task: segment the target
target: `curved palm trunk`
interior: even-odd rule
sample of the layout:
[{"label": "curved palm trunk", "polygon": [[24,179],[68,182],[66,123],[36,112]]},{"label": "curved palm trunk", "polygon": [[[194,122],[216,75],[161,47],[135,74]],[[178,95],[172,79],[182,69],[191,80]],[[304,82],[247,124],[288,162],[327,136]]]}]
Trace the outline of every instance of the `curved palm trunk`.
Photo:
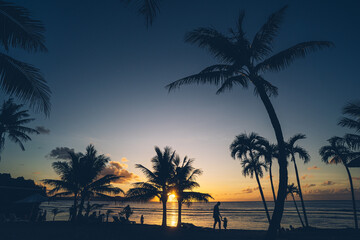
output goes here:
[{"label": "curved palm trunk", "polygon": [[305,226],[302,220],[300,213],[298,209],[297,204],[294,197],[293,193],[291,193],[291,195],[293,199],[294,204],[298,215],[301,223],[304,228]]},{"label": "curved palm trunk", "polygon": [[266,235],[266,239],[275,239],[276,237],[277,229],[279,229],[283,213],[285,200],[287,191],[288,175],[287,168],[287,164],[284,141],[281,126],[278,118],[271,102],[263,87],[257,86],[258,91],[261,99],[266,109],[274,129],[278,145],[279,151],[279,156],[278,160],[279,168],[279,183],[277,197],[273,213],[268,230]]},{"label": "curved palm trunk", "polygon": [[267,218],[270,224],[270,222],[271,221],[267,206],[264,195],[262,189],[258,175],[256,171],[255,170],[255,175],[258,185],[261,196],[264,206],[267,217]]},{"label": "curved palm trunk", "polygon": [[178,218],[177,227],[181,227],[181,221],[182,207],[182,202],[180,201],[178,201]]},{"label": "curved palm trunk", "polygon": [[355,225],[355,229],[358,229],[358,224],[356,208],[356,203],[355,199],[354,192],[353,184],[351,174],[347,166],[345,165],[344,165],[346,169],[349,179],[351,190],[353,206],[353,210]]},{"label": "curved palm trunk", "polygon": [[270,181],[272,190],[274,202],[276,202],[276,197],[273,183],[272,174],[272,165],[271,163],[269,169]]},{"label": "curved palm trunk", "polygon": [[295,158],[296,157],[292,156],[292,160],[294,164],[296,176],[299,192],[299,195],[301,202],[304,218],[306,227],[309,227],[307,216],[305,208],[305,205],[303,200],[303,196],[302,194],[300,181],[297,167],[296,163]]}]

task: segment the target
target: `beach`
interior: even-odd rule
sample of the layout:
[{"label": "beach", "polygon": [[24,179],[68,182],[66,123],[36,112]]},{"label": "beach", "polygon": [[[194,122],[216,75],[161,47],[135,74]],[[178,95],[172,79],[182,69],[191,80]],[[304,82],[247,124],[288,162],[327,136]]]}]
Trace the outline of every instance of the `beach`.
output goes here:
[{"label": "beach", "polygon": [[[58,240],[62,239],[75,240],[86,239],[90,240],[107,239],[105,240],[126,239],[170,239],[168,240],[183,239],[191,240],[194,239],[205,239],[209,240],[216,239],[264,239],[266,231],[254,230],[229,230],[215,231],[209,228],[202,228],[178,229],[169,227],[165,228],[154,225],[141,225],[137,224],[129,225],[125,225],[113,223],[99,223],[75,224],[68,222],[55,222],[27,223],[6,223],[0,225],[1,240],[49,240],[47,239]],[[277,239],[322,239],[326,240],[333,239],[339,239],[343,240],[352,239],[360,239],[360,232],[353,229],[312,229],[305,231],[296,230],[285,232]]]}]

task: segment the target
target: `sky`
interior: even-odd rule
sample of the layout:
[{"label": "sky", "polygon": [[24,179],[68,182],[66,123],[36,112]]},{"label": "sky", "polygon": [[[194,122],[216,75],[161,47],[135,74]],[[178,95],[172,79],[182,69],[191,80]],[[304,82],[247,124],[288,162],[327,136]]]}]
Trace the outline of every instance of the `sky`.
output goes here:
[{"label": "sky", "polygon": [[[350,131],[337,125],[342,107],[350,101],[359,100],[358,57],[360,53],[360,34],[357,30],[360,22],[359,1],[297,1],[183,0],[161,1],[161,11],[151,27],[146,27],[144,17],[138,14],[135,5],[125,6],[121,0],[98,1],[94,0],[31,1],[15,0],[16,4],[28,8],[34,18],[42,20],[46,28],[46,44],[50,52],[31,54],[16,49],[9,52],[12,57],[31,63],[41,69],[52,91],[52,110],[49,119],[41,114],[30,112],[37,119],[28,126],[46,128],[41,135],[32,136],[32,141],[25,144],[26,151],[22,151],[17,145],[7,141],[0,161],[0,172],[9,172],[13,177],[23,176],[39,183],[41,179],[58,177],[50,166],[54,160],[49,155],[52,150],[61,147],[73,148],[78,152],[84,152],[87,145],[94,144],[99,153],[105,154],[111,158],[107,171],[128,176],[118,186],[127,190],[132,182],[144,180],[144,176],[134,165],[139,163],[151,168],[150,160],[155,155],[154,146],[171,146],[182,158],[186,155],[195,159],[195,167],[203,169],[203,175],[199,177],[200,191],[212,194],[216,201],[254,201],[261,200],[255,179],[242,176],[240,161],[231,158],[229,146],[237,134],[255,132],[275,143],[275,136],[263,104],[251,89],[246,90],[236,87],[231,91],[217,96],[215,86],[185,86],[174,92],[168,93],[164,87],[171,82],[195,73],[218,61],[202,48],[184,42],[185,33],[199,27],[213,27],[223,32],[235,26],[239,10],[246,10],[244,28],[248,37],[252,38],[270,14],[285,5],[289,6],[274,46],[275,53],[302,41],[317,40],[331,40],[336,47],[309,54],[306,59],[298,59],[285,71],[263,75],[279,88],[279,96],[271,99],[281,122],[285,139],[297,133],[305,133],[308,139],[298,142],[311,154],[311,161],[306,165],[297,160],[304,196],[308,200],[333,199],[351,199],[347,175],[344,166],[324,165],[318,153],[320,147],[327,144],[326,140],[335,135],[341,136]],[[360,198],[360,169],[351,169],[358,199]],[[266,199],[271,200],[270,185],[267,172],[261,181]],[[289,182],[295,182],[294,167],[289,163]],[[278,169],[275,163],[273,173],[277,184]]]}]

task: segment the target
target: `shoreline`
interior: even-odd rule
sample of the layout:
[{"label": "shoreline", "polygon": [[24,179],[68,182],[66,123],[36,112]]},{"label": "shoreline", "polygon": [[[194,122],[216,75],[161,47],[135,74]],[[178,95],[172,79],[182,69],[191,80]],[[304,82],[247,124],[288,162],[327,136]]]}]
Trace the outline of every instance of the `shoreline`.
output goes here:
[{"label": "shoreline", "polygon": [[[0,232],[2,240],[58,240],[78,240],[82,239],[93,240],[104,239],[108,240],[123,239],[168,239],[175,240],[179,239],[193,240],[204,239],[208,240],[217,239],[264,239],[266,231],[262,230],[222,230],[198,227],[178,229],[174,227],[169,227],[163,228],[157,225],[150,225],[130,224],[130,225],[114,223],[74,223],[62,221],[34,223],[21,222],[5,223],[0,223]],[[301,229],[297,229],[283,233],[278,239],[331,239],[351,240],[360,239],[360,230],[350,229],[323,229],[313,228],[308,230]]]}]

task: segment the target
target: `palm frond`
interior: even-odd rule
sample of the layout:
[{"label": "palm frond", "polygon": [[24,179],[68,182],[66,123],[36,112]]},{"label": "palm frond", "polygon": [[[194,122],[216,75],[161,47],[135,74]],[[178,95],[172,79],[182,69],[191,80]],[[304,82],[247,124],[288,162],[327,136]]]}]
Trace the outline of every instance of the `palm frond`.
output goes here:
[{"label": "palm frond", "polygon": [[248,88],[248,79],[246,75],[241,75],[234,76],[227,78],[226,79],[222,84],[220,88],[217,90],[216,94],[219,94],[225,91],[226,90],[230,90],[232,89],[234,85],[240,85],[244,88]]},{"label": "palm frond", "polygon": [[309,54],[309,53],[313,52],[334,46],[333,42],[325,41],[308,41],[310,42],[305,42],[297,44],[270,57],[257,65],[256,68],[257,71],[264,71],[268,70],[273,71],[279,71],[284,69],[291,65],[293,61],[299,58],[303,58]]}]

